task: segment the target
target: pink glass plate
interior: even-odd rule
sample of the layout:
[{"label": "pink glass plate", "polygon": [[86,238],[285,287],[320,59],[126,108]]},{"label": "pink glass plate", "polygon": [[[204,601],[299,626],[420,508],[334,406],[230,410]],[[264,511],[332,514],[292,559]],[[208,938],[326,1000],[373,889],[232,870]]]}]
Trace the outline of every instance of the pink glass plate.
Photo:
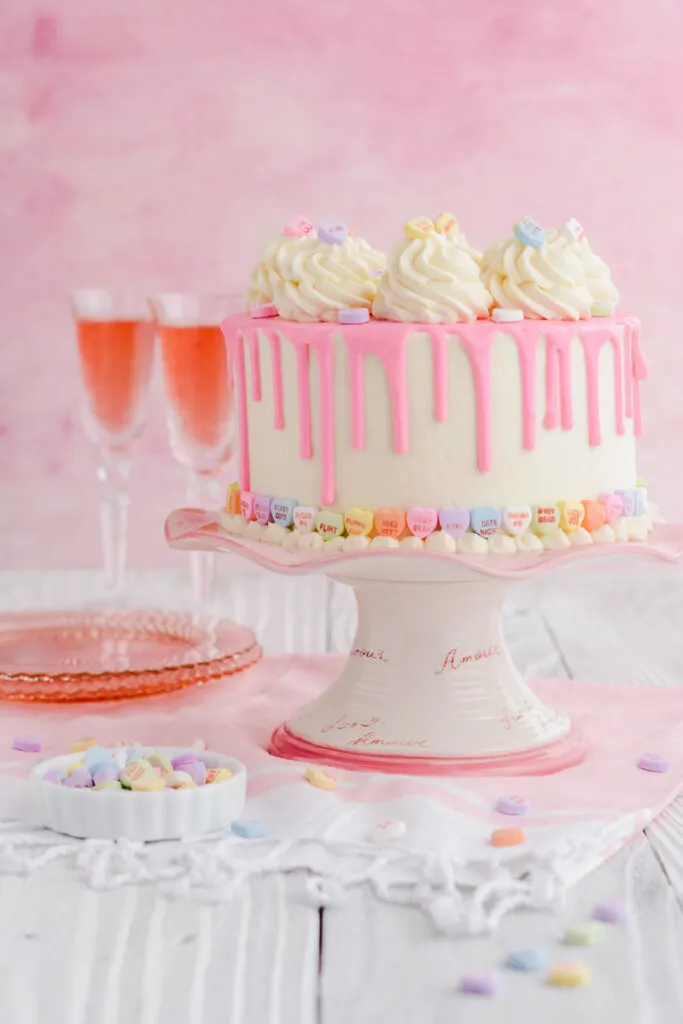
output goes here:
[{"label": "pink glass plate", "polygon": [[261,651],[251,630],[229,621],[184,612],[144,610],[107,611],[94,609],[13,613],[0,617],[0,697],[10,700],[47,701],[86,701],[155,695],[236,673],[260,661]]}]

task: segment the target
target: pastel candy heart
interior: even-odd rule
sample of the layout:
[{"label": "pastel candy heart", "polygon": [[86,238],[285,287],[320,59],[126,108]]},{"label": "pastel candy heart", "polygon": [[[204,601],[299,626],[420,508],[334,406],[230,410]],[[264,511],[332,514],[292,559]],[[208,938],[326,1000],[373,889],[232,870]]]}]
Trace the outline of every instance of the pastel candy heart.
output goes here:
[{"label": "pastel candy heart", "polygon": [[118,781],[119,777],[119,769],[115,766],[111,767],[102,767],[93,771],[93,778],[95,786],[97,786],[105,782]]},{"label": "pastel candy heart", "polygon": [[637,486],[635,489],[635,504],[634,515],[637,516],[643,515],[647,510],[647,489],[643,486]]},{"label": "pastel candy heart", "polygon": [[557,505],[560,513],[560,528],[567,533],[571,533],[581,526],[584,518],[585,512],[583,505],[579,502],[561,501]]},{"label": "pastel candy heart", "polygon": [[501,514],[500,509],[488,506],[474,507],[470,512],[470,519],[472,530],[479,535],[483,537],[488,537],[497,531],[501,524]]},{"label": "pastel candy heart", "polygon": [[454,215],[448,212],[444,212],[439,215],[434,222],[434,228],[437,233],[446,235],[458,227],[458,222]]},{"label": "pastel candy heart", "polygon": [[502,524],[507,533],[513,536],[520,536],[527,531],[531,523],[532,515],[530,506],[526,505],[514,505],[503,509],[502,516]]},{"label": "pastel candy heart", "polygon": [[560,527],[560,512],[557,506],[543,505],[532,507],[532,523],[534,531],[541,535],[546,535],[555,531]]},{"label": "pastel candy heart", "polygon": [[318,226],[317,235],[320,240],[330,244],[342,245],[348,237],[348,227],[342,222],[332,222]]},{"label": "pastel candy heart", "polygon": [[283,229],[283,234],[288,237],[303,237],[310,234],[314,231],[314,225],[306,218],[296,214]]},{"label": "pastel candy heart", "polygon": [[371,533],[374,522],[374,517],[372,511],[356,507],[354,507],[345,512],[344,517],[346,532],[349,536],[367,536]]},{"label": "pastel candy heart", "polygon": [[569,218],[564,224],[558,233],[570,243],[582,241],[586,236],[583,228],[579,221],[575,218]]},{"label": "pastel candy heart", "polygon": [[374,519],[376,532],[380,536],[398,539],[405,530],[406,522],[405,513],[399,509],[386,508],[376,511]]},{"label": "pastel candy heart", "polygon": [[148,761],[154,768],[159,767],[164,775],[169,773],[174,769],[170,758],[162,752],[158,751],[154,751],[146,757]]},{"label": "pastel candy heart", "polygon": [[84,762],[85,767],[90,770],[97,764],[108,761],[110,759],[109,752],[98,744],[94,744],[85,751]]},{"label": "pastel candy heart", "polygon": [[255,519],[254,508],[254,494],[248,491],[242,491],[240,497],[240,508],[242,517],[247,521],[251,521]]},{"label": "pastel candy heart", "polygon": [[333,790],[336,786],[336,782],[333,776],[318,768],[312,767],[307,767],[305,774],[305,779],[313,786],[325,790]]},{"label": "pastel candy heart", "polygon": [[623,512],[623,501],[620,495],[606,492],[599,495],[598,500],[605,508],[606,514],[606,523],[611,524],[618,518],[622,516]]},{"label": "pastel candy heart", "polygon": [[425,239],[434,233],[435,226],[432,221],[424,217],[419,217],[408,220],[404,225],[404,232],[407,237],[411,239]]},{"label": "pastel candy heart", "polygon": [[524,217],[514,226],[514,234],[517,239],[525,245],[538,248],[545,244],[546,238],[546,234],[543,228],[531,218]]},{"label": "pastel candy heart", "polygon": [[135,791],[151,791],[163,788],[165,782],[156,772],[153,766],[144,757],[130,762],[122,771],[120,775],[120,781],[123,787]]},{"label": "pastel candy heart", "polygon": [[228,768],[211,768],[207,770],[205,784],[209,785],[209,784],[221,782],[231,778],[233,773]]},{"label": "pastel candy heart", "polygon": [[288,527],[292,525],[294,516],[294,511],[297,506],[296,500],[287,498],[273,498],[271,505],[271,513],[273,521],[283,527]]},{"label": "pastel candy heart", "polygon": [[636,490],[628,489],[626,490],[621,490],[614,492],[622,499],[623,505],[623,515],[627,517],[631,517],[635,515],[636,499]]},{"label": "pastel candy heart", "polygon": [[438,518],[441,529],[452,537],[457,538],[464,534],[470,524],[470,513],[468,509],[457,507],[446,507],[439,510],[438,514]]},{"label": "pastel candy heart", "polygon": [[326,539],[342,535],[344,530],[344,520],[342,514],[332,511],[325,510],[318,512],[315,518],[315,528],[320,535]]},{"label": "pastel candy heart", "polygon": [[408,510],[406,517],[407,524],[410,531],[414,536],[422,540],[435,531],[437,527],[439,519],[437,511],[432,508],[414,507]]},{"label": "pastel candy heart", "polygon": [[297,531],[302,534],[308,534],[314,529],[315,519],[318,513],[318,509],[312,506],[297,506],[294,510],[294,524]]},{"label": "pastel candy heart", "polygon": [[407,829],[406,824],[402,819],[387,819],[376,824],[372,829],[370,833],[371,839],[378,844],[395,841],[405,835]]},{"label": "pastel candy heart", "polygon": [[241,515],[241,497],[239,483],[231,483],[229,486],[226,499],[226,510],[234,515]]},{"label": "pastel candy heart", "polygon": [[268,495],[262,495],[258,494],[254,496],[254,511],[255,517],[259,524],[264,525],[268,525],[268,523],[273,521],[271,511],[272,498]]},{"label": "pastel candy heart", "polygon": [[581,502],[584,507],[585,514],[582,526],[587,532],[591,533],[598,529],[605,523],[607,514],[605,506],[598,502],[585,500]]}]

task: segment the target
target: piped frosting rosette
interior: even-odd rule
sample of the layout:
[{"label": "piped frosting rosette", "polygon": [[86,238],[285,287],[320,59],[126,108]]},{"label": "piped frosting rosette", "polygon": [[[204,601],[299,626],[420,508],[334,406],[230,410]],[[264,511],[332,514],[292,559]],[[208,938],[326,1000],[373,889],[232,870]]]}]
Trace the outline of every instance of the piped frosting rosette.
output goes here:
[{"label": "piped frosting rosette", "polygon": [[337,321],[340,310],[359,308],[370,309],[376,294],[377,280],[385,265],[385,255],[372,249],[363,239],[349,234],[344,224],[337,223],[319,226],[316,234],[311,233],[300,239],[296,245],[280,247],[276,260],[268,275],[273,294],[272,300],[283,318],[302,322]]},{"label": "piped frosting rosette", "polygon": [[408,221],[404,227],[405,236],[390,253],[386,272],[379,281],[373,311],[375,317],[394,321],[432,323],[470,322],[487,316],[492,301],[490,293],[482,282],[478,262],[451,214],[443,214],[434,223],[426,218],[418,218]]},{"label": "piped frosting rosette", "polygon": [[610,267],[592,250],[581,224],[573,218],[566,222],[559,230],[550,230],[547,235],[549,245],[560,250],[565,249],[580,263],[586,287],[591,295],[593,303],[609,308],[613,311],[619,302],[619,293],[612,280]]},{"label": "piped frosting rosette", "polygon": [[283,230],[282,234],[268,243],[259,261],[251,272],[245,298],[245,304],[247,311],[253,307],[273,303],[274,299],[274,283],[281,275],[280,269],[289,251],[301,244],[303,240],[315,232],[313,222],[302,216],[295,216]]},{"label": "piped frosting rosette", "polygon": [[553,244],[540,226],[526,217],[516,225],[513,236],[492,244],[484,254],[482,266],[482,280],[491,293],[495,307],[521,309],[527,318],[552,320],[559,319],[575,320],[589,318],[594,300],[587,286],[582,263],[571,247]]}]

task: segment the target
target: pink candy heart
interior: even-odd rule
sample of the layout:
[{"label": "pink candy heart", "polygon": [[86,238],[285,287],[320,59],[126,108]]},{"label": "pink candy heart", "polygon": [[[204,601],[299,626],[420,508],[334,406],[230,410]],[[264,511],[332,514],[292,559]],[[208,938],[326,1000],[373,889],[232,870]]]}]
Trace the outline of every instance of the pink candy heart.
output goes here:
[{"label": "pink candy heart", "polygon": [[624,513],[624,502],[620,495],[613,493],[603,493],[599,495],[598,501],[605,507],[606,513],[606,520],[608,524],[611,524]]},{"label": "pink candy heart", "polygon": [[436,510],[431,508],[413,507],[407,513],[407,524],[412,534],[422,540],[435,531],[438,524],[438,515]]},{"label": "pink candy heart", "polygon": [[265,495],[254,495],[254,512],[256,520],[262,525],[266,525],[273,520],[271,509],[272,501],[271,496]]},{"label": "pink candy heart", "polygon": [[441,528],[452,537],[457,538],[466,532],[470,522],[470,514],[468,509],[456,507],[447,507],[439,510],[438,517]]},{"label": "pink candy heart", "polygon": [[310,234],[314,231],[314,225],[305,217],[298,215],[293,217],[283,230],[283,234],[288,237],[303,237]]}]

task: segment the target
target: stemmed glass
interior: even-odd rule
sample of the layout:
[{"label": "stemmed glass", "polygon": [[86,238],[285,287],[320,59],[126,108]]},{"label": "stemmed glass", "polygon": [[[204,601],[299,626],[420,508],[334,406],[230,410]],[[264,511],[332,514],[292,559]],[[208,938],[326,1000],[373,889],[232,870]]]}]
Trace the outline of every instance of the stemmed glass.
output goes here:
[{"label": "stemmed glass", "polygon": [[[233,416],[233,396],[228,386],[226,347],[220,325],[235,305],[235,298],[227,295],[199,295],[172,293],[153,297],[150,302],[157,324],[161,345],[163,372],[167,400],[169,433],[173,456],[188,470],[187,503],[205,508],[217,507],[222,499],[218,476],[232,456]],[[207,605],[210,598],[215,555],[211,552],[195,551],[190,553],[194,599],[201,606]]]},{"label": "stemmed glass", "polygon": [[123,587],[126,562],[129,505],[130,501],[128,488],[133,448],[145,424],[146,402],[153,365],[154,332],[152,319],[144,299],[97,289],[75,290],[71,295],[71,305],[77,331],[81,375],[85,393],[85,424],[88,435],[99,447],[100,456],[97,474],[102,486],[101,509],[101,531],[106,587],[113,593],[119,593]]}]

